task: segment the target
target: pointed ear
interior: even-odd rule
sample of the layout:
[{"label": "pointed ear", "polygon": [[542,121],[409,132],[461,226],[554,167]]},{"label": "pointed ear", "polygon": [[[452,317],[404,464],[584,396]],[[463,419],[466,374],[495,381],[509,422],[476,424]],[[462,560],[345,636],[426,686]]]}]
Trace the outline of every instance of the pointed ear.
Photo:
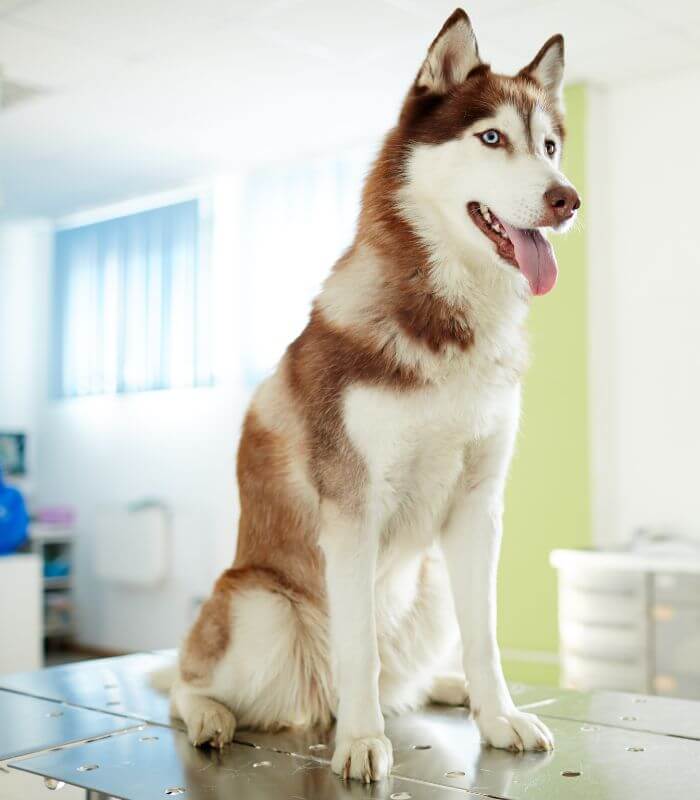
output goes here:
[{"label": "pointed ear", "polygon": [[541,85],[556,101],[558,105],[562,104],[563,77],[564,67],[564,40],[561,33],[553,36],[544,44],[531,63],[521,70],[520,74],[531,78]]},{"label": "pointed ear", "polygon": [[470,21],[465,11],[458,7],[447,20],[429,48],[427,56],[416,78],[415,87],[443,95],[452,87],[463,82],[471,70],[480,64],[477,41]]}]

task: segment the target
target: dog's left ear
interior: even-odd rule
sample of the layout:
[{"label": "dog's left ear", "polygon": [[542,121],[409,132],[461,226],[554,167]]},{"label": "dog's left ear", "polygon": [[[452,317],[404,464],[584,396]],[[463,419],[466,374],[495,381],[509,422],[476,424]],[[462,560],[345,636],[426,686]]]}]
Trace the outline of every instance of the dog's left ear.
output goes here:
[{"label": "dog's left ear", "polygon": [[564,42],[562,34],[558,34],[553,36],[544,44],[531,63],[520,71],[520,75],[531,78],[541,85],[556,101],[560,107],[563,102]]},{"label": "dog's left ear", "polygon": [[464,82],[470,71],[481,63],[476,38],[469,17],[463,9],[457,8],[447,20],[429,48],[428,53],[415,81],[415,89],[427,90],[437,94],[446,94],[452,87]]}]

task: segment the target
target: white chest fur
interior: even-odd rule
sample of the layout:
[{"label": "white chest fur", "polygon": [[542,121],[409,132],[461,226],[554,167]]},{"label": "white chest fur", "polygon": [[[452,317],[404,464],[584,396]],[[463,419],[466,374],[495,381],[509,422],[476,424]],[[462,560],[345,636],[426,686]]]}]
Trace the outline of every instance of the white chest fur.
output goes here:
[{"label": "white chest fur", "polygon": [[460,369],[438,384],[409,391],[402,391],[359,385],[348,390],[345,400],[345,423],[348,436],[362,457],[368,472],[368,500],[371,513],[383,528],[413,530],[424,541],[434,535],[436,520],[443,514],[455,484],[462,470],[466,447],[494,432],[500,424],[509,423],[519,414],[519,383],[505,380],[501,367],[495,364],[490,370],[466,358]]}]

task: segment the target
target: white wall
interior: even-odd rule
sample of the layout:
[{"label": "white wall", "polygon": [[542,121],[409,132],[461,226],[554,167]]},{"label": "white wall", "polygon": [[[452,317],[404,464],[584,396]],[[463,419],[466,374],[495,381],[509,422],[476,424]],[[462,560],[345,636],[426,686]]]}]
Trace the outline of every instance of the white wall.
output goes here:
[{"label": "white wall", "polygon": [[[13,348],[0,347],[0,426],[35,426],[41,454],[37,479],[40,501],[73,504],[79,512],[79,626],[81,642],[109,649],[133,649],[171,646],[181,637],[191,617],[193,599],[207,590],[216,573],[230,563],[235,539],[236,498],[234,465],[236,442],[245,400],[239,390],[237,343],[235,258],[227,220],[236,214],[235,184],[224,181],[218,188],[215,208],[219,221],[214,252],[218,305],[219,379],[215,388],[49,402],[46,382],[48,353],[32,351],[32,341],[47,341],[48,314],[32,318],[42,291],[48,299],[49,236],[34,225],[0,229],[0,342],[13,342]],[[693,101],[700,72],[590,92],[590,169],[586,199],[590,255],[591,409],[595,541],[608,546],[624,541],[637,526],[661,527],[700,538],[700,493],[696,487],[700,409],[700,251],[695,240],[700,165],[691,139],[700,126],[700,109]],[[92,573],[92,528],[98,507],[124,504],[148,496],[158,497],[173,506],[176,521],[170,580],[158,590],[133,590],[99,583]]]},{"label": "white wall", "polygon": [[645,526],[700,538],[700,500],[698,460],[700,438],[700,162],[694,140],[700,127],[700,107],[696,101],[700,70],[611,88],[605,93],[592,93],[589,120],[592,133],[588,201],[591,249],[590,284],[591,367],[595,530],[598,543],[609,545],[625,540],[636,527]]},{"label": "white wall", "polygon": [[[216,188],[214,199],[215,233],[213,256],[216,305],[216,386],[209,388],[49,401],[45,370],[41,372],[43,402],[39,418],[39,446],[38,495],[41,502],[73,505],[78,512],[78,560],[76,577],[79,639],[84,644],[111,650],[133,650],[175,646],[192,619],[193,600],[210,590],[215,575],[230,564],[234,553],[236,508],[235,455],[244,398],[240,395],[237,350],[235,265],[230,234],[236,199],[236,182],[223,180]],[[165,501],[174,511],[174,525],[168,581],[156,588],[136,588],[98,581],[93,570],[94,525],[97,509],[117,507],[148,497]],[[39,361],[47,364],[48,352]],[[38,338],[47,342],[46,331]]]},{"label": "white wall", "polygon": [[29,433],[30,470],[35,452],[35,438],[38,407],[35,383],[37,368],[36,330],[37,318],[43,307],[40,302],[42,277],[51,259],[51,228],[48,222],[40,220],[23,220],[0,222],[0,429]]}]

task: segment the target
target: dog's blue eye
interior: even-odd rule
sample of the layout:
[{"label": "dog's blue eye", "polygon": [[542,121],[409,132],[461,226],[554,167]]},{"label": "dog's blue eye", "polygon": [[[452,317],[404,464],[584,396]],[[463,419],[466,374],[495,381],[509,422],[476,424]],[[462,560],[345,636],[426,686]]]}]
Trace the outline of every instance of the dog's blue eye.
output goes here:
[{"label": "dog's blue eye", "polygon": [[481,134],[481,140],[486,144],[490,146],[498,145],[501,141],[501,135],[496,129],[490,129]]}]

